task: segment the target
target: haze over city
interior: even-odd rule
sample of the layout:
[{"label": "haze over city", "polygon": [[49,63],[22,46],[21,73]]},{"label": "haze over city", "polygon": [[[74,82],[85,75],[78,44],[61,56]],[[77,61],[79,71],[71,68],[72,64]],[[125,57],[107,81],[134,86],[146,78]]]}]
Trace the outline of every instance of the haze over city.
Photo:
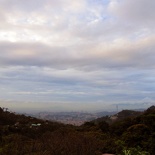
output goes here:
[{"label": "haze over city", "polygon": [[121,108],[146,108],[153,104],[155,100],[155,22],[155,0],[79,0],[75,1],[71,0],[0,0],[0,95],[0,106],[7,107],[14,110],[41,110],[62,111],[81,110],[88,111],[116,109],[117,104]]}]

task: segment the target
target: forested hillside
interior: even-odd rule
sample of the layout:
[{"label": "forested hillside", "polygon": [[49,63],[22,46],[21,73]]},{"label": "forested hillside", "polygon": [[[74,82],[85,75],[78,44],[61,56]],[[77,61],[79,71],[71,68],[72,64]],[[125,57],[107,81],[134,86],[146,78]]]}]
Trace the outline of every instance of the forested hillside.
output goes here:
[{"label": "forested hillside", "polygon": [[70,125],[65,125],[60,123],[45,121],[31,117],[27,117],[23,115],[16,114],[6,111],[1,108],[0,109],[0,155],[101,155],[105,153],[111,153],[117,155],[154,155],[155,149],[155,107],[153,106],[148,109],[142,113],[137,112],[136,115],[132,115],[128,110],[122,111],[115,116],[122,116],[122,118],[115,121],[109,122],[105,120],[86,122],[86,123],[78,127]]}]

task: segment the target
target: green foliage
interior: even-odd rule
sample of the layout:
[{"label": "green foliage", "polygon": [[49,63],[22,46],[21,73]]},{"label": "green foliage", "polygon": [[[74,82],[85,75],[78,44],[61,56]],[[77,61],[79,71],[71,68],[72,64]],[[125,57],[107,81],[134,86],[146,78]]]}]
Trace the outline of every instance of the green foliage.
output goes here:
[{"label": "green foliage", "polygon": [[139,146],[144,147],[143,145],[143,141],[148,140],[148,135],[150,135],[150,131],[148,127],[146,125],[142,124],[135,124],[137,125],[133,125],[128,128],[124,133],[122,137],[125,142],[126,142],[127,146],[131,147],[132,146]]},{"label": "green foliage", "polygon": [[109,130],[109,124],[107,122],[103,121],[104,122],[99,122],[98,126],[99,126],[100,129],[104,132],[108,132]]},{"label": "green foliage", "polygon": [[145,151],[141,151],[143,150],[139,147],[135,148],[123,149],[123,150],[121,155],[149,155],[151,154]]},{"label": "green foliage", "polygon": [[[109,117],[104,117],[106,118],[96,122],[95,121],[87,122],[79,127],[72,126],[54,122],[48,122],[38,119],[31,117],[27,117],[23,115],[19,115],[11,113],[0,108],[0,155],[100,155],[107,152],[118,155],[153,155],[155,151],[155,111],[154,107],[153,107],[142,114],[136,113],[137,117],[133,117],[133,113],[130,111],[123,111],[119,113],[119,121],[112,122],[108,121]],[[38,124],[38,123],[42,125],[38,126],[32,126],[32,124]],[[129,116],[129,118],[126,117]]]}]

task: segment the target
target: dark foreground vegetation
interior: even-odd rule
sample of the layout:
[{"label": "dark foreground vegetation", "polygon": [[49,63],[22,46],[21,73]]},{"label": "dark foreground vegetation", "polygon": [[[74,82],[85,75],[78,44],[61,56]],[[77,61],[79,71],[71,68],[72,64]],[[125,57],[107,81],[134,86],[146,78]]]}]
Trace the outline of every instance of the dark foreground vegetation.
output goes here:
[{"label": "dark foreground vegetation", "polygon": [[79,127],[52,122],[40,120],[32,117],[28,117],[12,113],[0,108],[0,155],[101,155],[104,153],[109,153],[117,155],[155,155],[155,107],[153,106],[149,108],[149,109],[142,113],[134,113],[133,111],[125,110],[119,113],[113,117],[105,117],[101,119],[86,123]]}]

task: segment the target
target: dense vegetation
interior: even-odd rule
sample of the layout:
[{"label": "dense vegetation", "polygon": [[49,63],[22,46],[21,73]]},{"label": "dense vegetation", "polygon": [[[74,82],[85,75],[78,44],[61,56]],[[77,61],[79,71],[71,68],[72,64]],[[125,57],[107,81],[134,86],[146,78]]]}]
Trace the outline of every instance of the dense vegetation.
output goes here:
[{"label": "dense vegetation", "polygon": [[18,115],[4,110],[0,107],[0,155],[100,155],[104,153],[112,153],[118,155],[154,155],[155,149],[155,107],[153,106],[149,108],[149,109],[142,113],[137,113],[133,114],[133,111],[125,110],[120,113],[116,115],[118,119],[112,120],[108,116],[96,121],[87,122],[79,127],[52,122],[40,120],[32,117],[27,117],[23,115]]}]

